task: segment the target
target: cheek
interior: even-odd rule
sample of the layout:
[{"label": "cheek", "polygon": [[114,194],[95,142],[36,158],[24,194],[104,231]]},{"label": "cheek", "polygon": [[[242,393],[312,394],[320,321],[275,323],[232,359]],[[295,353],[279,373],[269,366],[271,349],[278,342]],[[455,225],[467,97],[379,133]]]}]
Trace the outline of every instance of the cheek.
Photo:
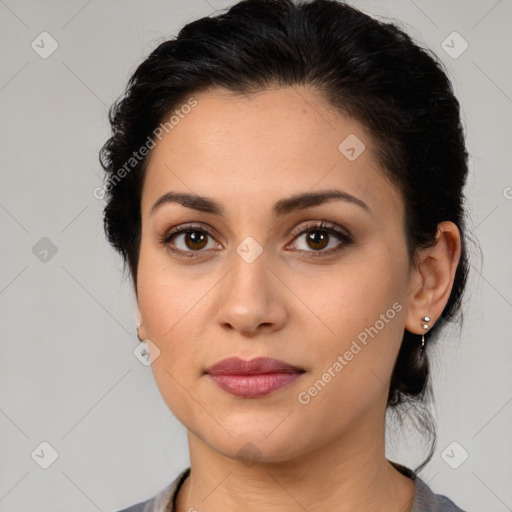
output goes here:
[{"label": "cheek", "polygon": [[375,267],[363,262],[358,273],[354,267],[340,269],[325,280],[324,292],[310,295],[312,309],[317,308],[324,323],[334,332],[326,336],[310,336],[310,340],[315,339],[315,351],[307,351],[314,369],[299,391],[303,393],[299,399],[310,402],[306,406],[310,418],[321,418],[322,425],[327,425],[325,434],[336,435],[340,428],[358,420],[378,402],[386,399],[387,389],[403,335],[404,316],[403,267],[394,264],[392,259],[385,258],[381,260],[374,259]]},{"label": "cheek", "polygon": [[162,275],[151,283],[141,280],[139,292],[139,306],[144,324],[146,334],[159,348],[162,356],[158,362],[160,364],[164,363],[175,370],[177,361],[189,362],[197,359],[195,352],[199,350],[195,340],[200,339],[200,329],[201,323],[198,317],[201,313],[201,293],[184,291],[179,282],[166,283]]},{"label": "cheek", "polygon": [[160,356],[152,363],[153,373],[163,393],[179,388],[179,382],[188,384],[201,375],[208,357],[205,351],[205,341],[208,337],[208,326],[212,323],[211,296],[207,293],[213,289],[220,278],[217,273],[209,271],[200,276],[190,267],[181,270],[178,265],[171,265],[169,257],[162,249],[151,247],[149,243],[141,246],[138,274],[138,303],[145,329],[145,333],[160,350]]},{"label": "cheek", "polygon": [[168,271],[157,256],[152,258],[150,254],[141,251],[138,275],[138,302],[146,334],[160,351],[159,355],[153,362],[151,367],[155,382],[166,405],[181,422],[186,425],[200,423],[202,409],[191,407],[189,390],[192,389],[193,380],[198,378],[202,372],[201,362],[204,357],[197,340],[201,339],[199,315],[201,311],[200,297],[205,293],[200,293],[190,285],[190,280],[180,277],[178,273]]},{"label": "cheek", "polygon": [[200,291],[190,283],[190,277],[184,277],[188,274],[177,267],[170,267],[169,258],[165,251],[158,247],[153,247],[151,243],[143,240],[141,247],[137,277],[138,289],[138,301],[147,335],[158,343],[164,344],[173,339],[174,332],[182,329],[184,324],[181,320],[187,316],[187,312],[192,312],[194,304],[197,304],[201,297]]},{"label": "cheek", "polygon": [[[407,276],[407,260],[405,251],[399,252],[391,249],[392,243],[355,253],[353,258],[348,256],[340,265],[330,268],[328,273],[317,277],[314,287],[311,281],[303,280],[301,294],[308,297],[307,304],[315,311],[322,322],[321,328],[327,335],[316,336],[314,357],[315,379],[334,365],[339,355],[343,357],[343,375],[332,388],[339,386],[364,389],[363,383],[370,376],[369,369],[385,383],[390,377],[403,335]],[[304,332],[307,332],[307,325],[303,325]]]},{"label": "cheek", "polygon": [[[373,251],[362,258],[360,253],[348,258],[338,265],[332,267],[326,272],[315,277],[314,286],[312,281],[308,279],[302,281],[302,296],[307,297],[307,301],[322,320],[336,332],[346,338],[347,333],[354,334],[373,324],[397,302],[402,304],[407,288],[407,270],[406,261],[401,255],[382,249]],[[389,314],[395,318],[396,309],[401,309],[396,306]]]}]

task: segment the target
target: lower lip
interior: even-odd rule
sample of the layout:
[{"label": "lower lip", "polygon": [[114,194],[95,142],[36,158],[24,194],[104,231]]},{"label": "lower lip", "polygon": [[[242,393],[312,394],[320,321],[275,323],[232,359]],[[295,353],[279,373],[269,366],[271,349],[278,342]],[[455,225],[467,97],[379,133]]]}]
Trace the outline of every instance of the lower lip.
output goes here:
[{"label": "lower lip", "polygon": [[211,379],[223,390],[235,396],[247,398],[254,398],[266,396],[273,392],[290,384],[300,377],[302,373],[283,373],[272,373],[253,375],[210,375]]}]

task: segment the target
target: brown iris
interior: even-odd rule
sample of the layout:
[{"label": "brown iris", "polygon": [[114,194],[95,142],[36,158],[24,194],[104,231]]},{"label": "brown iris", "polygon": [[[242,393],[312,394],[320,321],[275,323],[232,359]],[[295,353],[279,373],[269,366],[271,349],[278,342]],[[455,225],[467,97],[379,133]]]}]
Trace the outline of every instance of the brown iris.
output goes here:
[{"label": "brown iris", "polygon": [[325,248],[328,243],[329,234],[323,232],[318,230],[314,231],[310,231],[307,235],[307,239],[308,243],[311,243],[315,245],[310,245],[311,248],[316,249],[321,249]]},{"label": "brown iris", "polygon": [[185,243],[189,249],[199,250],[203,248],[207,244],[207,240],[208,234],[198,231],[190,231],[185,234]]}]

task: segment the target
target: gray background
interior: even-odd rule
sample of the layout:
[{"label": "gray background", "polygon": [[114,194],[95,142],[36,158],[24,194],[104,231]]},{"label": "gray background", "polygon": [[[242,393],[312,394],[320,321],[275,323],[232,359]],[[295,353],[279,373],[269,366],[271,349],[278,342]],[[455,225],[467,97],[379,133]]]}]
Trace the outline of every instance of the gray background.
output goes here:
[{"label": "gray background", "polygon": [[[0,215],[2,230],[2,264],[0,268],[0,303],[2,307],[0,369],[0,511],[110,511],[149,497],[167,485],[189,462],[184,428],[176,421],[160,397],[149,368],[142,365],[131,352],[136,348],[134,299],[128,279],[122,280],[121,262],[104,240],[101,218],[102,203],[91,193],[103,177],[96,154],[110,133],[105,110],[122,91],[131,71],[155,46],[187,22],[235,2],[207,0],[173,1],[58,1],[0,0],[0,49],[1,166]],[[433,360],[439,442],[433,460],[420,474],[436,492],[446,494],[467,511],[505,512],[512,509],[512,392],[511,361],[512,271],[510,266],[512,205],[511,144],[511,0],[452,1],[398,0],[390,2],[352,2],[372,15],[395,17],[414,38],[433,49],[445,61],[462,105],[472,168],[467,190],[471,218],[470,225],[483,250],[483,265],[475,257],[465,305],[465,323],[462,331],[446,332]],[[417,433],[405,436],[390,431],[388,457],[414,468],[424,456]],[[455,30],[470,44],[467,50],[455,59],[447,54],[440,44]],[[30,45],[45,30],[59,43],[56,51],[44,60]],[[47,469],[42,469],[31,456],[44,440],[58,452],[58,459]],[[470,456],[455,470],[445,460],[461,460],[464,449]],[[51,241],[57,251],[53,255],[47,239]]]}]

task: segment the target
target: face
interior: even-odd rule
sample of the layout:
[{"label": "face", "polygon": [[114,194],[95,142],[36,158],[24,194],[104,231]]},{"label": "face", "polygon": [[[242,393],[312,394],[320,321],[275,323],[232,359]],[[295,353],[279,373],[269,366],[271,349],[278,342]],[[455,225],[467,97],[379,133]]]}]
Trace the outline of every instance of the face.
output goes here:
[{"label": "face", "polygon": [[[217,452],[232,458],[249,442],[255,445],[264,461],[284,461],[343,439],[365,437],[383,417],[392,370],[402,339],[411,276],[404,230],[403,200],[378,163],[369,134],[360,123],[334,112],[315,92],[304,88],[281,88],[241,98],[219,89],[194,95],[198,103],[158,141],[151,153],[142,193],[142,231],[138,275],[138,304],[142,320],[141,335],[151,340],[160,352],[151,367],[165,403],[195,438]],[[300,369],[300,373],[273,376],[282,386],[258,396],[236,395],[217,384],[223,380],[206,373],[206,369],[230,356],[248,360],[259,357],[275,358]],[[209,201],[172,201],[169,193],[201,196]],[[235,387],[243,385],[235,378],[230,382]],[[307,193],[306,199],[291,201]],[[331,198],[315,195],[328,192]]]}]

